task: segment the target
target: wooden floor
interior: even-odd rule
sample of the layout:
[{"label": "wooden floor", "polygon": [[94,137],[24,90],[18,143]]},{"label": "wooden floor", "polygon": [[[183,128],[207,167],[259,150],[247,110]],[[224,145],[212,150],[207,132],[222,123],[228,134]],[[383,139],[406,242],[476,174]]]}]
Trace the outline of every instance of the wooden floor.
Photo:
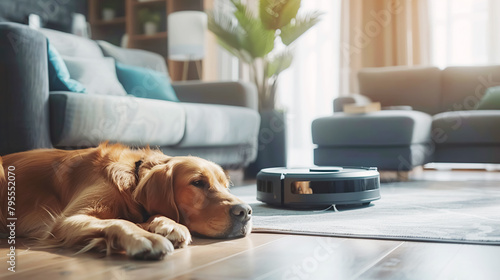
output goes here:
[{"label": "wooden floor", "polygon": [[[97,253],[88,253],[74,256],[72,251],[62,250],[38,250],[22,245],[25,241],[21,239],[16,240],[16,272],[7,271],[9,250],[5,239],[0,239],[0,279],[167,279],[321,279],[496,279],[500,279],[500,246],[493,246],[373,240],[274,234],[259,234],[255,233],[245,238],[232,240],[219,240],[195,238],[193,244],[186,248],[177,250],[163,261],[140,261],[130,260],[121,255],[106,257]],[[424,171],[420,176],[435,179],[457,178],[468,179],[474,177],[491,180],[500,180],[499,172],[478,173],[473,171],[468,173]]]}]

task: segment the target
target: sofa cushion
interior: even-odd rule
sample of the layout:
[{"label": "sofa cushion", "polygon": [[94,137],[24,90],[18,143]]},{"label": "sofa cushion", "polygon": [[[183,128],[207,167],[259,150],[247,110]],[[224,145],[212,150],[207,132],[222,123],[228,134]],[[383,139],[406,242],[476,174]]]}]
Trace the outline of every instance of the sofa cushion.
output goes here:
[{"label": "sofa cushion", "polygon": [[483,96],[487,88],[500,85],[500,68],[499,64],[494,66],[478,66],[456,67],[447,67],[442,72],[442,100],[440,112],[452,111],[473,110]]},{"label": "sofa cushion", "polygon": [[252,82],[234,81],[226,81],[208,82],[196,80],[190,80],[188,81],[172,82],[172,85],[177,95],[181,102],[212,104],[235,106],[245,107],[258,111],[258,98],[257,87]]},{"label": "sofa cushion", "polygon": [[358,73],[359,87],[359,93],[368,97],[374,102],[381,102],[382,106],[403,106],[405,105],[412,106],[414,110],[425,112],[432,115],[440,112],[441,74],[441,70],[436,67],[420,67],[396,66],[394,67],[368,68],[363,69]]},{"label": "sofa cushion", "polygon": [[116,71],[118,79],[128,94],[131,94],[137,97],[179,102],[179,100],[176,95],[168,77],[164,73],[141,67],[131,66],[116,62]]},{"label": "sofa cushion", "polygon": [[246,166],[255,160],[257,155],[257,144],[246,144],[242,145],[226,146],[196,147],[184,147],[186,148],[168,146],[159,148],[167,155],[172,156],[181,156],[190,155],[200,157],[214,162],[228,169],[237,169]]},{"label": "sofa cushion", "polygon": [[142,50],[134,49],[128,49],[115,46],[107,42],[103,41],[97,41],[97,42],[105,56],[113,57],[117,61],[124,64],[147,68],[164,73],[168,76],[168,71],[165,63],[165,59],[161,55],[151,52]]},{"label": "sofa cushion", "polygon": [[68,91],[80,93],[85,93],[86,89],[81,83],[75,80],[70,78],[70,74],[66,65],[63,59],[53,45],[47,40],[48,60],[49,88],[50,91]]},{"label": "sofa cushion", "polygon": [[433,116],[432,135],[433,139],[436,144],[500,144],[500,110],[474,110],[470,111],[462,111],[446,112]]},{"label": "sofa cushion", "polygon": [[[433,160],[436,162],[459,163],[489,163],[498,164],[500,156],[500,145],[488,144],[479,144],[475,145],[467,144],[462,145],[460,144],[452,144],[450,145],[442,145],[437,148],[433,156]],[[485,173],[486,176],[489,173]]]},{"label": "sofa cushion", "polygon": [[186,122],[185,135],[179,145],[181,147],[223,146],[247,144],[252,143],[257,140],[258,131],[260,123],[260,116],[256,111],[247,108],[231,106],[206,104],[188,103],[180,103],[186,113]]},{"label": "sofa cushion", "polygon": [[52,92],[50,96],[50,108],[51,138],[55,147],[80,147],[95,146],[104,141],[118,142],[133,146],[165,146],[177,144],[183,138],[186,119],[184,109],[179,103],[139,98],[127,96],[85,95],[68,92]]},{"label": "sofa cushion", "polygon": [[406,111],[389,110],[363,114],[354,114],[336,113],[332,116],[320,118],[313,121],[312,126],[312,133],[313,143],[319,146],[328,146],[332,147],[339,146],[406,146],[418,143],[426,143],[430,142],[430,133],[432,120],[431,116],[425,113],[417,111]]},{"label": "sofa cushion", "polygon": [[81,37],[71,34],[49,29],[42,29],[44,28],[38,30],[46,36],[59,52],[63,56],[67,56],[85,58],[102,58],[103,56],[102,52],[96,42],[92,40]]},{"label": "sofa cushion", "polygon": [[475,109],[478,110],[500,110],[500,86],[495,86],[497,87],[492,87],[488,88],[485,94],[481,99],[477,105]]},{"label": "sofa cushion", "polygon": [[90,59],[71,57],[63,57],[71,77],[81,83],[86,87],[89,94],[126,96],[127,93],[119,81],[116,74],[115,63],[112,58],[106,58]]},{"label": "sofa cushion", "polygon": [[433,148],[431,144],[414,144],[407,146],[386,146],[382,147],[378,146],[373,147],[369,146],[357,147],[319,147],[314,150],[314,164],[322,166],[373,166],[383,170],[393,170],[406,171],[411,170],[416,166],[422,165],[432,161],[432,156]]}]

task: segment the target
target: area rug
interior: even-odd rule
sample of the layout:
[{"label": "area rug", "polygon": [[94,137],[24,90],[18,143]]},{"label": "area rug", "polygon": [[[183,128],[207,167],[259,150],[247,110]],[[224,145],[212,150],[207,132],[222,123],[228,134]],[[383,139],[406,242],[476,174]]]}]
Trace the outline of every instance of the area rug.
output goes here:
[{"label": "area rug", "polygon": [[417,181],[413,182],[386,183],[381,185],[381,199],[373,202],[368,207],[338,207],[325,210],[296,210],[273,207],[256,200],[256,189],[255,185],[234,188],[232,192],[251,205],[253,209],[253,232],[270,232],[345,237],[369,238],[399,240],[448,242],[477,244],[500,245],[500,182],[482,181],[441,182]]}]

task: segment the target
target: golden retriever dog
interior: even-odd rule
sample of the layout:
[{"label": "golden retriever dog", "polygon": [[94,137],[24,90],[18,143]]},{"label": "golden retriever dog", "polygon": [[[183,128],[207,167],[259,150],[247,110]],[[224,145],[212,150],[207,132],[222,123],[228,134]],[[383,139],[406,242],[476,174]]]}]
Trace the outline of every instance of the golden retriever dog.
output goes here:
[{"label": "golden retriever dog", "polygon": [[229,192],[230,181],[221,167],[209,161],[196,157],[169,157],[156,150],[148,149],[134,150],[118,144],[111,145],[106,143],[96,148],[69,151],[53,149],[43,149],[17,153],[0,157],[0,235],[8,236],[14,224],[16,237],[31,237],[42,247],[57,247],[78,248],[82,253],[91,249],[105,250],[109,254],[115,252],[124,252],[129,256],[140,259],[161,259],[178,247],[184,247],[191,242],[191,233],[214,238],[233,238],[246,236],[251,230],[251,208]]},{"label": "golden retriever dog", "polygon": [[313,194],[313,190],[310,187],[310,181],[294,181],[292,184],[292,193],[295,194]]}]

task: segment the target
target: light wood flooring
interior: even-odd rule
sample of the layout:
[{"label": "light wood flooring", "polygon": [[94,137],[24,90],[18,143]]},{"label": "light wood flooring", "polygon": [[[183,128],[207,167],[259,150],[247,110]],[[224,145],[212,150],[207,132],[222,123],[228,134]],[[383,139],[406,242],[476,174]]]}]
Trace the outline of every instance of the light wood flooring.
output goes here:
[{"label": "light wood flooring", "polygon": [[[62,250],[38,250],[22,245],[26,241],[17,239],[16,256],[16,272],[7,271],[8,247],[5,239],[0,239],[0,279],[168,279],[329,279],[500,279],[500,246],[471,245],[439,243],[411,242],[323,237],[277,234],[254,233],[245,238],[230,240],[219,240],[195,238],[193,244],[186,248],[177,250],[163,261],[140,261],[130,260],[120,254],[106,257],[97,253],[88,253],[74,256],[72,251]],[[500,180],[500,172],[447,172],[425,171],[417,176],[424,179],[443,180],[450,178],[457,180],[479,178],[489,180]]]}]

